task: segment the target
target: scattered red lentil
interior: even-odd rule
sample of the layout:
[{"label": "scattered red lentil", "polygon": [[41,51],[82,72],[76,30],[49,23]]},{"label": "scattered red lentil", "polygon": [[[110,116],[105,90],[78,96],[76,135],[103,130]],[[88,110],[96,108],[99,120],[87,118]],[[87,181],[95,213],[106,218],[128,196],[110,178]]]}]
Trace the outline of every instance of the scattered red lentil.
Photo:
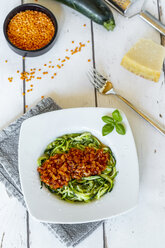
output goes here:
[{"label": "scattered red lentil", "polygon": [[25,92],[23,92],[22,95],[25,96]]},{"label": "scattered red lentil", "polygon": [[28,79],[28,77],[29,73],[27,72],[22,72],[21,75],[20,79],[24,80]]},{"label": "scattered red lentil", "polygon": [[8,80],[10,82],[14,81],[13,80],[13,77],[9,77]]},{"label": "scattered red lentil", "polygon": [[74,43],[74,41],[71,42]]},{"label": "scattered red lentil", "polygon": [[[31,79],[35,78],[35,76],[36,68],[31,68],[30,71],[32,72],[28,73],[30,72],[21,72],[20,75],[20,79],[24,80],[28,81],[26,82],[33,80]],[[76,53],[81,51],[82,47],[86,47],[84,46],[86,45],[81,43],[83,42],[79,42],[79,46],[77,46],[74,50],[72,49],[71,55],[72,55]],[[69,56],[65,56],[64,60],[63,58],[62,61],[60,58],[58,59],[60,62],[60,59],[62,63],[61,65],[58,64],[56,65],[59,69],[65,65],[63,63],[67,61],[65,60],[70,60],[70,57]],[[8,78],[9,82],[12,82],[13,78],[14,77],[10,77]],[[52,65],[54,66],[49,65],[49,68],[53,68],[56,66]],[[44,75],[49,73],[47,72],[43,72]],[[42,77],[37,77],[37,79],[42,79]],[[90,60],[92,59],[88,59],[88,62],[92,61]],[[56,74],[58,73],[54,73],[54,76],[58,75]],[[91,42],[88,39],[87,43]],[[38,71],[40,71],[43,69],[38,69]],[[26,92],[32,91],[31,89]],[[49,61],[49,63],[52,63],[52,61]],[[47,66],[47,64],[44,64],[44,66]],[[19,73],[19,70],[17,70],[17,73]],[[67,48],[66,51],[69,51]],[[24,60],[24,57],[23,58]]]},{"label": "scattered red lentil", "polygon": [[81,47],[85,47],[85,44],[82,44],[81,42],[79,43]]},{"label": "scattered red lentil", "polygon": [[52,76],[51,79],[54,79],[54,76]]},{"label": "scattered red lentil", "polygon": [[54,189],[61,188],[65,185],[68,185],[68,182],[72,179],[76,179],[78,180],[84,177],[95,175],[100,175],[102,171],[104,171],[107,165],[109,158],[109,153],[105,153],[102,148],[97,150],[96,149],[88,147],[87,147],[83,150],[82,150],[75,148],[71,148],[68,153],[56,154],[45,161],[42,165],[43,166],[38,167],[37,170],[40,174],[41,181],[42,181]]},{"label": "scattered red lentil", "polygon": [[32,87],[33,87],[33,84],[29,85]]},{"label": "scattered red lentil", "polygon": [[68,49],[66,49],[66,52],[68,52]]},{"label": "scattered red lentil", "polygon": [[78,47],[76,47],[73,51],[72,49],[72,54],[71,52],[72,55],[78,52]]},{"label": "scattered red lentil", "polygon": [[28,105],[25,105],[25,108],[28,108]]},{"label": "scattered red lentil", "polygon": [[42,100],[44,97],[45,96],[41,96]]},{"label": "scattered red lentil", "polygon": [[49,61],[49,63],[52,63],[52,61]]},{"label": "scattered red lentil", "polygon": [[9,62],[7,61],[9,60],[5,60],[5,63]]},{"label": "scattered red lentil", "polygon": [[86,24],[82,25],[85,27],[86,27]]},{"label": "scattered red lentil", "polygon": [[49,73],[47,72],[43,72],[44,75]]},{"label": "scattered red lentil", "polygon": [[74,50],[71,50],[71,55],[75,54],[76,53],[81,51],[82,47],[85,47],[85,44],[82,44],[80,41],[79,44],[80,46],[75,48]]},{"label": "scattered red lentil", "polygon": [[29,88],[27,91],[28,92],[30,92]]},{"label": "scattered red lentil", "polygon": [[7,31],[8,37],[12,44],[21,49],[28,50],[34,50],[42,48],[50,42],[55,32],[55,28],[51,20],[47,15],[42,12],[30,10],[26,10],[18,13],[10,20]]}]

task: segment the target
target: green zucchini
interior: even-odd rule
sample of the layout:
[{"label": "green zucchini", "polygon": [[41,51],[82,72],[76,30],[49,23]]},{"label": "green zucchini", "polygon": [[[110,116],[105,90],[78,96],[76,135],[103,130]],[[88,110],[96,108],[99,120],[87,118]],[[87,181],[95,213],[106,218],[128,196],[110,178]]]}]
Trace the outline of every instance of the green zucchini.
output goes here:
[{"label": "green zucchini", "polygon": [[[55,155],[58,151],[66,153],[72,148],[77,148],[83,150],[87,147],[93,147],[97,150],[98,149],[102,149],[106,152],[108,152],[110,157],[105,170],[99,175],[95,175],[84,177],[78,180],[76,179],[71,179],[67,185],[65,185],[61,188],[54,189],[45,183],[41,181],[41,189],[43,185],[52,193],[61,197],[63,200],[71,202],[86,202],[86,203],[95,199],[99,199],[105,194],[112,191],[114,185],[115,177],[117,176],[116,167],[116,161],[114,157],[110,148],[105,146],[94,136],[88,132],[83,132],[85,133],[80,133],[66,134],[58,138],[54,141],[49,144],[46,149],[43,155],[39,159],[39,166],[42,166],[45,160],[45,158],[49,159],[52,155],[55,148],[57,148]],[[62,148],[62,151],[58,150]]]},{"label": "green zucchini", "polygon": [[115,26],[115,23],[113,15],[111,11],[104,1],[102,0],[55,0],[62,3],[78,11],[83,14],[89,18],[93,21],[104,26],[107,30],[113,30]]}]

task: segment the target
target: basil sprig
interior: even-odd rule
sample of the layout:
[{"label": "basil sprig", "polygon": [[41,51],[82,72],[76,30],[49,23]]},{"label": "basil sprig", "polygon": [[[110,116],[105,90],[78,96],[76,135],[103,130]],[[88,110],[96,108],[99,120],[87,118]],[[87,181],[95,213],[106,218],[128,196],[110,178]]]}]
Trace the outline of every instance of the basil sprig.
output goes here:
[{"label": "basil sprig", "polygon": [[103,126],[102,131],[102,135],[105,136],[110,133],[114,130],[114,126],[115,128],[117,133],[121,135],[125,135],[126,131],[124,125],[120,122],[122,122],[122,117],[119,111],[119,110],[116,109],[114,112],[113,110],[112,117],[108,116],[103,116],[102,119],[106,124]]}]

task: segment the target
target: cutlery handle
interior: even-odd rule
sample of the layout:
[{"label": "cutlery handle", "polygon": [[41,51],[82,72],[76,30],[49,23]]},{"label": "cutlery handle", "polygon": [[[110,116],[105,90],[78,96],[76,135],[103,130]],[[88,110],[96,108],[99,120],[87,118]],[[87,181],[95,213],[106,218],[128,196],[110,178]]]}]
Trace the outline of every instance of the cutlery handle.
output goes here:
[{"label": "cutlery handle", "polygon": [[162,128],[156,123],[140,111],[131,103],[123,97],[117,94],[114,94],[129,106],[144,119],[149,123],[160,132],[160,133],[165,135],[165,129]]},{"label": "cutlery handle", "polygon": [[139,13],[140,17],[148,23],[163,35],[165,35],[165,25],[164,25],[157,19],[147,11],[144,10]]}]

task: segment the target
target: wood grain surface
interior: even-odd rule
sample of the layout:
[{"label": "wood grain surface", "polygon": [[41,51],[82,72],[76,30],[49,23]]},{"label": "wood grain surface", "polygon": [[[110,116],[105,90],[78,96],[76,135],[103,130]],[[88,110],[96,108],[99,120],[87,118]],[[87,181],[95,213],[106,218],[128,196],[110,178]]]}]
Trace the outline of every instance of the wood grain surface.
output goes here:
[{"label": "wood grain surface", "polygon": [[[114,96],[103,96],[97,93],[88,80],[87,72],[92,65],[112,81],[116,90],[160,124],[165,127],[165,65],[159,83],[154,83],[136,76],[122,68],[120,64],[122,57],[137,40],[144,37],[165,45],[165,38],[137,16],[130,19],[125,18],[113,11],[117,25],[113,32],[108,32],[102,27],[92,22],[82,15],[53,0],[39,0],[38,3],[51,9],[57,18],[59,26],[58,36],[54,47],[47,53],[40,57],[23,59],[8,48],[2,33],[2,26],[4,18],[11,9],[22,2],[18,0],[7,1],[1,0],[0,28],[1,35],[0,42],[0,83],[1,87],[0,96],[0,130],[12,121],[36,104],[43,97],[51,96],[62,108],[94,106],[103,107],[114,107],[123,110],[128,118],[135,138],[139,160],[140,182],[139,204],[136,208],[123,215],[109,219],[87,238],[76,247],[79,248],[89,247],[98,248],[137,248],[141,247],[148,248],[164,248],[165,218],[165,158],[164,154],[165,138],[155,130],[127,106]],[[0,206],[0,248],[53,248],[60,248],[64,247],[42,224],[32,219],[23,207],[14,199],[9,197],[6,192],[4,186],[0,185],[0,193],[1,197]],[[149,0],[146,5],[147,10],[160,19],[165,25],[165,0]],[[35,79],[25,83],[20,78],[20,73],[24,70],[28,72],[36,68]],[[69,51],[79,45],[79,41],[86,45],[81,52],[71,55]],[[58,65],[66,55],[70,58],[61,69],[49,67]],[[8,82],[8,77],[13,77],[12,83]],[[49,73],[44,75],[42,71],[46,71]],[[37,1],[24,1],[25,3]],[[36,77],[42,77],[41,81]],[[30,88],[32,91],[27,92]]]}]

